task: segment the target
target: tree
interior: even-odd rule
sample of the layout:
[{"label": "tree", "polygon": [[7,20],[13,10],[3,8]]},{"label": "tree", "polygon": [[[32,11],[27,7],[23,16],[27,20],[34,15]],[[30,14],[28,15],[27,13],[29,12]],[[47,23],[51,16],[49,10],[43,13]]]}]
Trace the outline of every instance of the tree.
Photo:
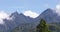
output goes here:
[{"label": "tree", "polygon": [[37,32],[50,32],[50,31],[47,24],[46,23],[44,19],[41,19],[40,23],[37,27]]}]

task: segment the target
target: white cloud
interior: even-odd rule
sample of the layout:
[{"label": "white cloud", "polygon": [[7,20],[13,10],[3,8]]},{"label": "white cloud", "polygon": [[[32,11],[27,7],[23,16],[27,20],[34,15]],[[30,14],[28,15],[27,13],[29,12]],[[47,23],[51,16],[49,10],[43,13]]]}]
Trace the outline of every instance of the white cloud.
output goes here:
[{"label": "white cloud", "polygon": [[58,14],[59,16],[60,14],[60,4],[59,4],[57,5],[56,6],[56,11]]},{"label": "white cloud", "polygon": [[60,10],[60,4],[58,4],[57,6],[56,4],[56,9],[59,10]]},{"label": "white cloud", "polygon": [[33,18],[35,18],[40,15],[35,12],[31,12],[33,11],[29,10],[22,13],[26,16],[29,16]]},{"label": "white cloud", "polygon": [[5,13],[4,11],[0,11],[0,24],[4,24],[3,19],[9,19],[9,14]]}]

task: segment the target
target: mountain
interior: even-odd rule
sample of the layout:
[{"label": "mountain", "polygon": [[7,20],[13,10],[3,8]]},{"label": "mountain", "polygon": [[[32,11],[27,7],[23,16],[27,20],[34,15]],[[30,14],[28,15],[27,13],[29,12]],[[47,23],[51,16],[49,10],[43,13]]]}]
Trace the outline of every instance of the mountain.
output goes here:
[{"label": "mountain", "polygon": [[47,9],[38,16],[37,19],[41,19],[41,18],[45,19],[48,23],[60,22],[60,15],[59,17],[57,12],[56,14],[56,11],[52,9],[49,8]]},{"label": "mountain", "polygon": [[[51,29],[51,31],[55,32],[60,31],[59,27],[60,28],[60,26],[59,26],[60,16],[58,16],[58,13],[56,13],[56,11],[52,9],[50,9],[50,8],[46,9],[44,12],[41,13],[38,17],[34,19],[33,20],[31,19],[28,22],[31,20],[33,21],[31,23],[25,23],[25,24],[22,24],[20,26],[18,26],[16,28],[12,30],[12,32],[33,32],[33,31],[36,32],[34,27],[36,27],[39,24],[40,20],[43,18],[46,22],[49,23],[49,29]],[[31,24],[30,26],[29,24]],[[34,23],[32,24],[32,23]],[[27,18],[26,18],[27,19]],[[29,18],[28,19],[29,19]],[[23,28],[22,28],[23,27]]]},{"label": "mountain", "polygon": [[12,20],[5,19],[3,20],[5,23],[6,24],[2,25],[4,28],[1,27],[3,31],[1,31],[1,32],[5,31],[3,32],[8,32],[10,30],[14,29],[16,27],[26,23],[30,23],[32,26],[32,24],[34,21],[33,20],[35,19],[28,16],[25,16],[25,15],[21,13],[20,14],[17,12],[15,12],[13,13],[8,17],[12,18]]},{"label": "mountain", "polygon": [[[8,20],[8,19],[3,19],[4,22],[4,24],[0,24],[0,32],[8,32],[14,29],[15,30],[14,28],[16,28],[16,27],[21,27],[22,26],[26,27],[24,28],[24,31],[25,31],[25,28],[29,28],[29,29],[26,30],[29,30],[31,28],[32,29],[34,28],[35,29],[35,27],[37,26],[42,18],[45,19],[47,23],[60,23],[60,16],[58,16],[58,13],[55,12],[55,10],[49,8],[47,9],[38,16],[37,18],[31,18],[31,17],[27,16],[24,15],[24,14],[21,13],[19,14],[17,11],[13,13],[8,17],[13,18],[11,20]],[[30,27],[30,28],[29,27]],[[31,27],[32,27],[32,28]]]}]

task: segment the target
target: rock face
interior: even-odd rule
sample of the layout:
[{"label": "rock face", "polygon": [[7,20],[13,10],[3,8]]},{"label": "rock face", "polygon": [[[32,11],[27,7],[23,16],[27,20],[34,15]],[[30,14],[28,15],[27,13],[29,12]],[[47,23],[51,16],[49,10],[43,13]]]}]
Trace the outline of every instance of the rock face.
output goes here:
[{"label": "rock face", "polygon": [[[15,12],[10,15],[10,18],[12,18],[12,20],[5,19],[3,20],[5,23],[0,26],[2,28],[2,30],[0,28],[1,32],[9,32],[9,30],[11,30],[14,29],[15,27],[20,26],[21,24],[25,24],[25,23],[32,23],[33,22],[33,18],[31,18],[26,16],[21,13],[20,15],[18,12]],[[2,26],[2,27],[1,26]]]},{"label": "rock face", "polygon": [[59,22],[60,20],[60,15],[59,17],[55,10],[49,8],[49,9],[46,10],[37,17],[37,19],[41,18],[39,19],[43,18],[44,19],[49,23],[56,22]]},{"label": "rock face", "polygon": [[[35,26],[38,25],[40,21],[41,18],[45,19],[47,22],[48,23],[52,23],[57,22],[58,24],[60,20],[60,16],[58,16],[58,14],[54,11],[56,10],[48,9],[46,10],[42,13],[36,18],[31,18],[28,16],[23,15],[22,13],[20,14],[16,12],[13,13],[9,16],[13,19],[11,20],[6,19],[2,20],[6,23],[2,24],[0,24],[0,32],[8,32],[16,27],[21,25],[22,24],[28,23],[32,25],[33,27],[37,27]],[[25,26],[25,25],[24,24],[24,26]]]}]

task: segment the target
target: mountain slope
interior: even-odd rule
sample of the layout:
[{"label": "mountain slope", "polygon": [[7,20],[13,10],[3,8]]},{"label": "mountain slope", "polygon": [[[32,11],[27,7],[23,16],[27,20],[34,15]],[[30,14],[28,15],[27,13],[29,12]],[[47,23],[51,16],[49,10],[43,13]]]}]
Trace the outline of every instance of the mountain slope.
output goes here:
[{"label": "mountain slope", "polygon": [[[5,30],[8,30],[8,31],[14,29],[15,27],[20,26],[21,24],[30,23],[32,24],[34,21],[33,21],[33,18],[31,18],[24,15],[24,14],[21,13],[20,14],[18,12],[15,12],[10,15],[10,18],[12,18],[12,20],[4,19],[5,24],[2,26],[6,28]],[[5,26],[6,26],[6,27]],[[4,28],[3,29],[4,29]],[[4,31],[4,30],[3,31]]]},{"label": "mountain slope", "polygon": [[[6,22],[2,25],[0,25],[1,30],[0,28],[0,30],[3,32],[4,30],[4,32],[8,32],[8,31],[13,29],[17,27],[22,25],[22,23],[24,27],[27,26],[25,24],[29,23],[29,24],[31,28],[31,25],[33,29],[34,28],[39,24],[41,18],[45,19],[47,23],[56,23],[60,24],[60,16],[58,16],[58,15],[55,11],[55,10],[49,8],[47,9],[43,12],[36,18],[32,18],[28,16],[23,15],[25,14],[20,13],[20,14],[17,12],[12,13],[9,17],[13,19],[11,20],[5,19],[2,21]],[[29,27],[27,24],[28,27],[27,28]]]},{"label": "mountain slope", "polygon": [[40,14],[41,15],[36,18],[38,19],[43,18],[44,19],[49,23],[55,22],[59,22],[60,20],[60,16],[58,16],[58,15],[55,11],[55,10],[48,8],[48,9],[44,11],[44,12]]}]

